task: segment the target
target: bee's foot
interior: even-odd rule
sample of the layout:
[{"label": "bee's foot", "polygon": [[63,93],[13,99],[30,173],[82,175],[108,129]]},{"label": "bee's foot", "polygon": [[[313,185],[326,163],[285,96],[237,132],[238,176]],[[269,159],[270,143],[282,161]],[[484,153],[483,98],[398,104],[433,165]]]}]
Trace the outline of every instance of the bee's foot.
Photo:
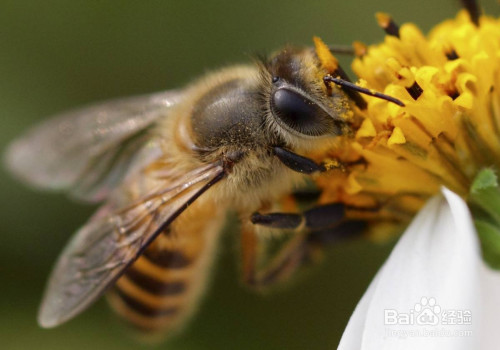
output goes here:
[{"label": "bee's foot", "polygon": [[364,221],[358,220],[348,220],[340,223],[334,227],[330,228],[313,231],[309,234],[307,239],[309,243],[323,245],[335,243],[339,241],[360,236],[365,230],[368,224]]}]

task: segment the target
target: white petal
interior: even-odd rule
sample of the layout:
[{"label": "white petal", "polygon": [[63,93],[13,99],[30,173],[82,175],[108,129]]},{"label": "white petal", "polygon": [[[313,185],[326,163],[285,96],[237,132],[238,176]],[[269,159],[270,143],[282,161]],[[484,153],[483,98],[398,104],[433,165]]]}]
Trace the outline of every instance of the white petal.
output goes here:
[{"label": "white petal", "polygon": [[[395,247],[388,259],[379,271],[354,312],[345,331],[339,346],[340,350],[378,349],[441,349],[478,349],[480,309],[479,296],[481,291],[479,270],[482,266],[479,250],[479,246],[472,219],[465,203],[460,197],[448,190],[443,189],[443,195],[434,196],[420,212],[410,225]],[[461,320],[464,320],[463,312],[470,312],[472,316],[472,324],[460,325],[443,324],[444,320],[458,319],[458,312],[462,312]],[[426,314],[428,318],[416,318]],[[457,316],[449,315],[454,311]],[[432,320],[438,324],[429,324]],[[407,319],[409,324],[402,324]]]},{"label": "white petal", "polygon": [[481,350],[497,350],[499,347],[499,343],[500,337],[498,324],[500,319],[500,272],[492,270],[487,266],[483,266],[481,273],[482,273],[482,295],[481,300],[483,304],[481,324]]}]

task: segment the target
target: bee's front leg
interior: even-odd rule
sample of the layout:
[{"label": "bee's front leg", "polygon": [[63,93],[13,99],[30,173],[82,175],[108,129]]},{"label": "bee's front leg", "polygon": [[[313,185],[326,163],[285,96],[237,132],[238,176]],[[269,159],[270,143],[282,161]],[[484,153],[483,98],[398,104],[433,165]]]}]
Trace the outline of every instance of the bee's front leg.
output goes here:
[{"label": "bee's front leg", "polygon": [[299,155],[279,146],[276,146],[272,148],[274,153],[283,164],[292,170],[302,173],[309,174],[316,172],[322,172],[327,170],[323,164],[318,164],[312,160],[308,158]]}]

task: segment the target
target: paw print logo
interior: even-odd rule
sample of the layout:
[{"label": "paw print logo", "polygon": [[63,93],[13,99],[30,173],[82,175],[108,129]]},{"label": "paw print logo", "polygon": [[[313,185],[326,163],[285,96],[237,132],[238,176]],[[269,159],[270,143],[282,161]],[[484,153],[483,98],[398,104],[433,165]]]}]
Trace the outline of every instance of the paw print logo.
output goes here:
[{"label": "paw print logo", "polygon": [[414,309],[416,317],[416,324],[421,325],[431,325],[436,326],[439,322],[439,315],[441,311],[441,307],[436,304],[436,300],[434,298],[430,298],[422,297],[419,303],[415,304]]}]

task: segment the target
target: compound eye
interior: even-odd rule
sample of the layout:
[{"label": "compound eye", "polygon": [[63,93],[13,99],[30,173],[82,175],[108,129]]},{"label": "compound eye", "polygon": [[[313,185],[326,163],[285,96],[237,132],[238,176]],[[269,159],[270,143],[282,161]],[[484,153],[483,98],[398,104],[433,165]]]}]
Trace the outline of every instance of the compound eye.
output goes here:
[{"label": "compound eye", "polygon": [[329,115],[318,105],[303,95],[291,90],[282,88],[275,91],[271,100],[271,108],[273,113],[277,118],[279,122],[292,129],[302,134],[310,136],[318,136],[330,133],[336,134],[340,134],[340,129],[333,118]]}]

